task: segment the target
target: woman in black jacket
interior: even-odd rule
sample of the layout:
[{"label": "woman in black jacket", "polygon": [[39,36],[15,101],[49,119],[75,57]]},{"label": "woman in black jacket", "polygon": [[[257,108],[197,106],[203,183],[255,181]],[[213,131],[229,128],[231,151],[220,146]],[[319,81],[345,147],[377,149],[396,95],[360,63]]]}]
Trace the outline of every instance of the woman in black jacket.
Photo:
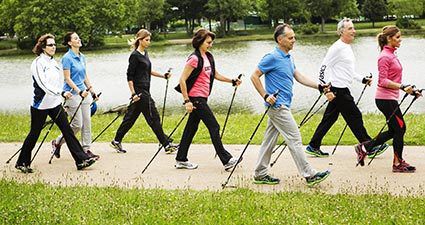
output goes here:
[{"label": "woman in black jacket", "polygon": [[151,38],[151,33],[144,29],[142,29],[137,32],[135,40],[133,43],[134,50],[131,54],[129,60],[129,65],[127,71],[127,78],[128,84],[131,94],[132,103],[128,108],[128,110],[124,117],[122,122],[116,133],[114,140],[111,142],[111,146],[119,153],[124,153],[127,151],[122,148],[121,141],[125,135],[134,124],[142,112],[148,124],[154,132],[160,143],[164,146],[166,153],[171,153],[177,151],[177,146],[172,144],[171,142],[164,133],[160,121],[160,117],[150,93],[150,87],[151,75],[167,79],[172,75],[168,73],[162,74],[152,70],[150,60],[146,49],[149,47]]}]

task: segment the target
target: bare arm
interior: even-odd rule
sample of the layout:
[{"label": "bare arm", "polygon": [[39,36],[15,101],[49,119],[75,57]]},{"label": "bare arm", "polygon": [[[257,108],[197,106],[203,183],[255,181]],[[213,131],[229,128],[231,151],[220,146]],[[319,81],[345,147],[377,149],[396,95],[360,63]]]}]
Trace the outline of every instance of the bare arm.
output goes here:
[{"label": "bare arm", "polygon": [[318,84],[315,82],[309,77],[301,73],[297,70],[295,70],[294,75],[294,79],[295,77],[296,81],[304,85],[305,86],[310,87],[314,89],[318,89]]},{"label": "bare arm", "polygon": [[167,79],[165,76],[165,74],[162,74],[158,72],[152,70],[151,73],[151,75],[157,77]]},{"label": "bare arm", "polygon": [[180,78],[179,83],[183,97],[184,101],[188,103],[185,103],[186,111],[190,113],[191,112],[192,112],[194,108],[192,103],[189,100],[189,98],[187,90],[186,81],[194,69],[192,66],[188,65],[187,64],[184,68],[184,69]]},{"label": "bare arm", "polygon": [[273,105],[277,99],[272,95],[271,94],[265,99],[267,93],[266,92],[260,79],[260,78],[263,74],[258,67],[257,67],[251,76],[251,80],[253,84],[257,91],[264,100]]},{"label": "bare arm", "polygon": [[83,91],[82,93],[82,97],[86,97],[88,94],[88,92],[84,90],[80,90],[71,79],[70,70],[63,70],[64,77],[65,81],[73,90],[77,92],[78,95],[81,91]]}]

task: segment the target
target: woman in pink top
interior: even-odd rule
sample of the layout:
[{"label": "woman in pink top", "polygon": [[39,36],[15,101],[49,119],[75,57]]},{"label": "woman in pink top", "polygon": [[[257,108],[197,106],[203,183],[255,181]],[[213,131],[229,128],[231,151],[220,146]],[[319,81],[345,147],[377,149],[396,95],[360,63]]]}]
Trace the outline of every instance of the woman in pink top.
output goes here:
[{"label": "woman in pink top", "polygon": [[378,41],[381,51],[378,60],[378,66],[379,74],[378,85],[375,99],[377,107],[385,116],[387,121],[389,119],[388,125],[389,129],[381,134],[377,139],[376,142],[380,143],[388,140],[393,139],[393,143],[394,155],[392,171],[401,173],[414,172],[416,168],[410,165],[404,160],[402,156],[404,141],[404,135],[407,128],[400,109],[398,105],[399,91],[402,90],[410,94],[414,93],[411,85],[402,85],[402,66],[394,53],[401,43],[401,31],[395,26],[385,26],[382,32],[378,36]]},{"label": "woman in pink top", "polygon": [[214,79],[225,82],[231,83],[234,85],[238,85],[242,82],[238,79],[231,79],[222,75],[216,70],[213,55],[208,51],[212,44],[215,38],[215,34],[205,29],[200,29],[194,35],[192,41],[192,45],[195,49],[186,62],[179,84],[175,89],[183,94],[185,108],[190,115],[184,130],[177,154],[175,167],[178,169],[196,169],[199,165],[189,162],[187,158],[188,150],[193,138],[197,131],[199,123],[202,120],[208,129],[213,144],[216,152],[224,166],[225,170],[229,170],[237,163],[237,159],[233,157],[229,152],[224,149],[219,133],[219,125],[213,113],[207,104],[207,100],[211,90]]}]

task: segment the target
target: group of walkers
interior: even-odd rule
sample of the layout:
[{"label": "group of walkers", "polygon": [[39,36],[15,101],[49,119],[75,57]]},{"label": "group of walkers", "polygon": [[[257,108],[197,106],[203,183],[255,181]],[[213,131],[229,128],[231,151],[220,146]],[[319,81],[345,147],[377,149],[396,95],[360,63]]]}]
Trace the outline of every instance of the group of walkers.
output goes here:
[{"label": "group of walkers", "polygon": [[[308,185],[314,185],[324,180],[330,175],[330,171],[316,171],[307,160],[305,153],[319,157],[325,157],[330,155],[320,149],[323,138],[341,114],[351,130],[359,142],[354,148],[357,155],[357,164],[363,166],[365,157],[382,154],[388,147],[386,141],[393,139],[394,158],[392,172],[413,172],[417,169],[403,159],[403,139],[406,127],[398,102],[400,90],[417,97],[422,95],[414,86],[402,83],[402,67],[394,52],[401,44],[401,32],[396,26],[386,26],[378,36],[378,42],[381,52],[378,61],[379,78],[376,94],[376,104],[387,120],[388,130],[371,139],[363,124],[362,115],[350,92],[350,87],[353,79],[370,86],[373,78],[355,73],[355,58],[351,46],[356,33],[352,20],[345,18],[338,23],[337,28],[339,39],[329,49],[321,65],[318,82],[303,74],[298,70],[290,53],[296,41],[294,30],[288,24],[278,25],[274,33],[274,39],[277,44],[276,48],[261,59],[251,76],[251,80],[267,108],[268,122],[254,172],[254,184],[276,184],[281,181],[268,173],[271,156],[279,135],[283,136],[300,175],[304,177]],[[220,73],[215,64],[214,58],[209,50],[215,38],[215,34],[205,29],[200,29],[193,35],[192,44],[194,51],[187,59],[176,90],[182,94],[184,105],[189,116],[179,145],[173,144],[171,138],[164,133],[158,112],[150,92],[151,75],[167,79],[173,75],[169,72],[162,74],[153,70],[147,49],[150,45],[151,35],[147,30],[141,29],[136,35],[133,45],[134,51],[130,54],[127,76],[128,85],[131,95],[127,111],[110,145],[119,153],[126,153],[122,146],[122,140],[142,113],[166,153],[172,153],[177,151],[175,169],[196,169],[198,165],[188,160],[188,151],[201,120],[206,126],[215,150],[226,172],[242,161],[242,157],[233,157],[224,147],[219,133],[221,128],[208,104],[208,99],[215,79],[238,86],[243,82],[238,78],[232,79]],[[71,32],[65,35],[64,44],[70,49],[61,59],[62,69],[53,58],[56,50],[55,37],[50,34],[43,35],[38,40],[33,50],[38,57],[33,61],[31,68],[34,85],[34,95],[31,107],[31,130],[24,142],[20,155],[15,167],[25,173],[31,172],[31,153],[39,136],[48,114],[63,132],[61,136],[52,141],[53,153],[59,159],[61,143],[66,142],[79,171],[95,163],[100,157],[91,151],[91,132],[90,103],[98,99],[86,71],[86,61],[84,56],[79,50],[81,43],[77,33]],[[303,150],[301,134],[291,112],[294,79],[303,85],[320,91],[320,95],[324,94],[329,102],[322,119],[307,147]],[[81,130],[81,144],[74,135]],[[63,107],[71,118],[69,124]],[[259,79],[264,75],[265,86]],[[65,98],[64,108],[61,98]]]}]

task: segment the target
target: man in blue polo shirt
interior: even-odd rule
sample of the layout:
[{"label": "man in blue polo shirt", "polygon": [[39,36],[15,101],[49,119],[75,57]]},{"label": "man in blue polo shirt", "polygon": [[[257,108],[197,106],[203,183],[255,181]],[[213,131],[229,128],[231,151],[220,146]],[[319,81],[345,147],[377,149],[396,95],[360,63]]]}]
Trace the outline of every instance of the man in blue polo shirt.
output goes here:
[{"label": "man in blue polo shirt", "polygon": [[[297,125],[291,113],[290,109],[293,93],[292,89],[295,78],[298,82],[306,86],[317,89],[322,91],[326,86],[317,84],[308,77],[300,73],[296,68],[292,57],[288,52],[293,49],[295,41],[295,34],[292,28],[288,24],[284,24],[276,27],[274,34],[274,39],[278,45],[272,52],[265,55],[254,72],[251,76],[251,80],[259,94],[264,98],[266,107],[271,103],[272,107],[268,112],[269,119],[260,150],[255,171],[254,179],[254,183],[259,184],[278,184],[280,180],[267,174],[268,165],[269,165],[273,149],[276,144],[279,134],[282,134],[294,160],[299,173],[305,178],[309,186],[319,183],[329,176],[330,171],[318,172],[307,162],[305,154],[302,148],[302,142],[300,133]],[[265,75],[265,90],[260,79],[263,74]],[[277,99],[271,94],[279,91]]]}]

